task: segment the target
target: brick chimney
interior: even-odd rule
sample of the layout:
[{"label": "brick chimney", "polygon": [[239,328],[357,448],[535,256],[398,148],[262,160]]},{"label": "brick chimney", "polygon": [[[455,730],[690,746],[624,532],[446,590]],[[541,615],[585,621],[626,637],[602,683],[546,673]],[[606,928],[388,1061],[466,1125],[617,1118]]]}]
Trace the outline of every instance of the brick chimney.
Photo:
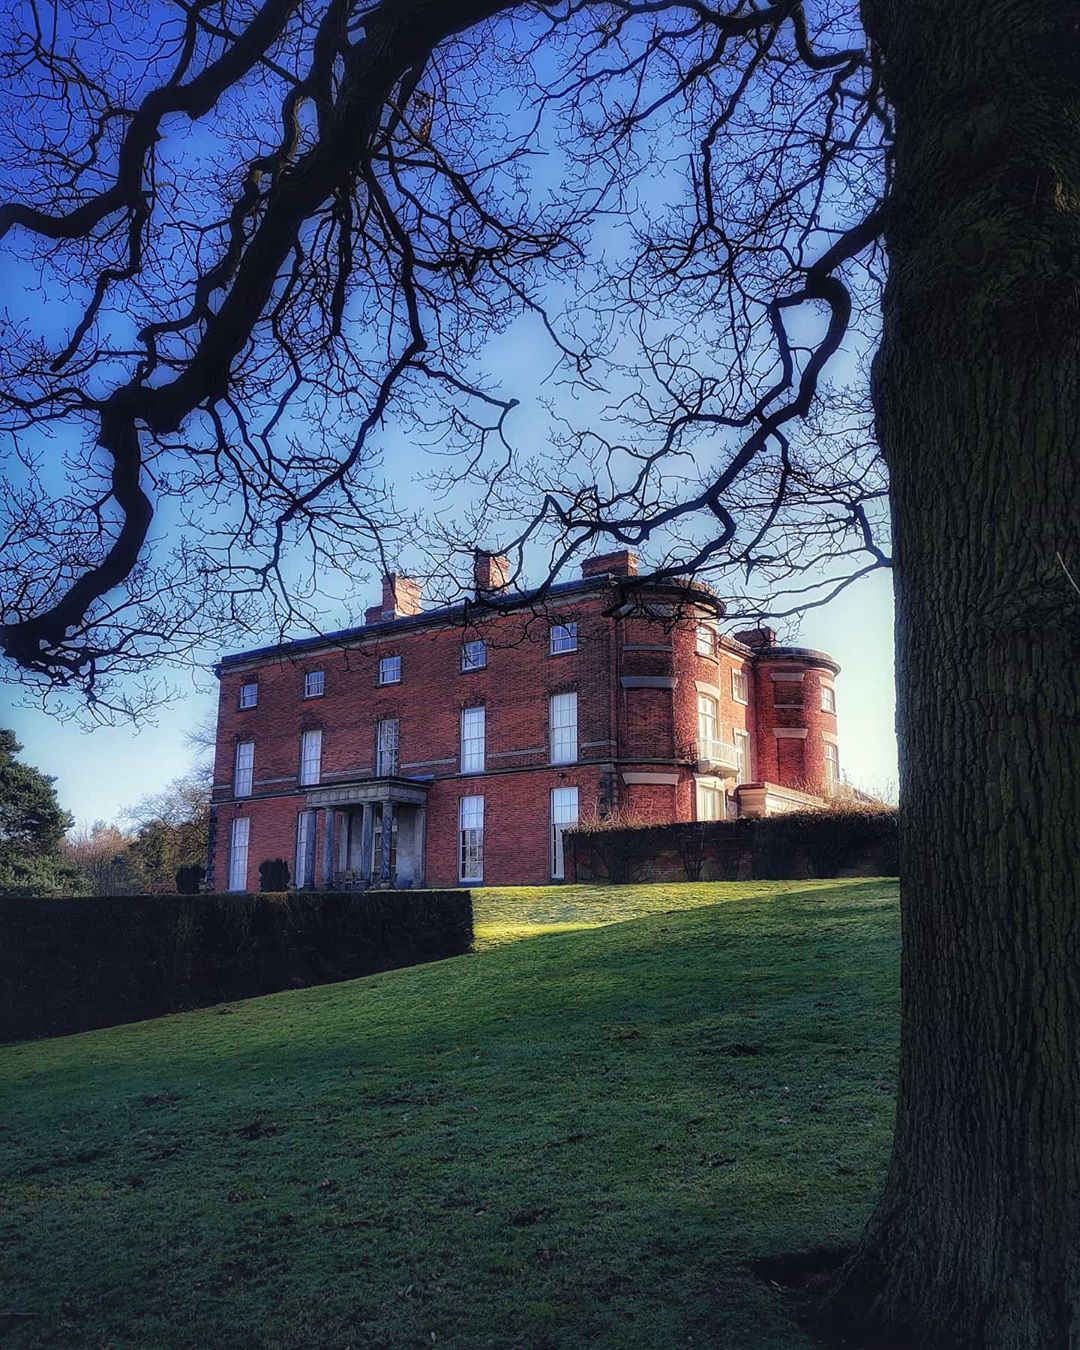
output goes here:
[{"label": "brick chimney", "polygon": [[419,614],[421,610],[421,590],[419,582],[403,574],[394,572],[384,575],[382,582],[382,606],[373,606],[365,611],[365,622],[369,623]]},{"label": "brick chimney", "polygon": [[508,558],[504,555],[477,549],[474,553],[474,579],[477,596],[505,590],[508,586],[510,569]]},{"label": "brick chimney", "polygon": [[732,635],[735,640],[753,649],[762,649],[775,646],[777,633],[772,628],[763,626],[758,628],[736,632]]},{"label": "brick chimney", "polygon": [[586,578],[608,574],[627,577],[636,576],[638,572],[638,557],[632,550],[621,550],[594,556],[585,560],[581,567],[582,578]]}]

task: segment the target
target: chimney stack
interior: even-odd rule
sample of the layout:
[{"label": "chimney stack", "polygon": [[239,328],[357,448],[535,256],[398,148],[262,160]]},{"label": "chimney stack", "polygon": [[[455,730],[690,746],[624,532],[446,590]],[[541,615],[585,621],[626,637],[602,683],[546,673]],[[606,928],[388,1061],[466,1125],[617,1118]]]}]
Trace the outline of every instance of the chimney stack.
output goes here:
[{"label": "chimney stack", "polygon": [[769,627],[764,626],[758,628],[736,632],[732,635],[735,640],[753,649],[763,649],[775,646],[777,634],[775,630]]},{"label": "chimney stack", "polygon": [[369,624],[382,621],[419,614],[421,610],[421,589],[418,581],[401,573],[394,572],[385,575],[382,580],[382,605],[369,607],[365,612],[365,622]]},{"label": "chimney stack", "polygon": [[474,551],[474,579],[477,596],[505,591],[509,582],[509,561],[506,555],[478,549]]},{"label": "chimney stack", "polygon": [[613,575],[631,577],[638,574],[638,558],[636,553],[630,550],[619,550],[588,558],[580,565],[583,579],[602,575]]}]

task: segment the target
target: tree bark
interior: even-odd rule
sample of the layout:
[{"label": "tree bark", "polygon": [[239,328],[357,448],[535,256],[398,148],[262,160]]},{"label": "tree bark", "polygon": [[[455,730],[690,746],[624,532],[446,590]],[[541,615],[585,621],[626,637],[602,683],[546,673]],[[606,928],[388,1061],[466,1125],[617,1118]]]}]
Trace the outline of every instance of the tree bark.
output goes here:
[{"label": "tree bark", "polygon": [[951,0],[862,0],[896,116],[895,177],[886,229],[890,268],[874,388],[878,433],[890,467],[894,531],[898,729],[901,750],[902,1048],[893,1155],[883,1196],[854,1257],[841,1273],[829,1306],[899,1334],[901,1344],[1013,1350],[1076,1350],[1080,1335],[1080,592],[1080,495],[1080,9],[1075,0]]}]

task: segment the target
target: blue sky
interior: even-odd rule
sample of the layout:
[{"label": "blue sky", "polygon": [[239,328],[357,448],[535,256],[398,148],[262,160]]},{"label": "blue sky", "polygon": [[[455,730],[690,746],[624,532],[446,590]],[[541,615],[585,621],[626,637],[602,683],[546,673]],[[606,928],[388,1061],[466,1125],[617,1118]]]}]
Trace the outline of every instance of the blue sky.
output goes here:
[{"label": "blue sky", "polygon": [[[207,651],[201,671],[166,673],[181,696],[160,712],[154,725],[123,725],[85,730],[74,720],[62,721],[36,707],[19,707],[17,691],[0,685],[0,722],[11,726],[25,745],[25,758],[56,777],[60,799],[81,825],[112,817],[144,795],[157,791],[190,767],[195,755],[184,737],[215,711],[217,686],[209,667],[218,653]],[[889,576],[881,572],[855,585],[829,605],[806,615],[797,630],[785,630],[785,638],[830,651],[843,667],[838,687],[842,766],[852,782],[874,790],[887,790],[896,778],[896,752],[893,728],[892,613]],[[550,416],[540,403],[544,395],[553,401],[553,412],[580,423],[592,415],[589,404],[562,390],[558,381],[543,384],[554,355],[518,321],[478,355],[499,394],[522,400],[515,417],[514,441],[521,450],[543,457]],[[70,326],[70,314],[61,297],[12,256],[7,259],[2,282],[7,312],[29,316],[46,341],[55,342]],[[422,458],[399,426],[387,425],[380,436],[389,474],[406,506],[428,502],[418,481]],[[377,598],[378,581],[368,579],[352,595],[326,594],[324,608],[327,629],[343,626],[348,606],[354,614]],[[673,159],[652,167],[641,188],[641,204],[677,198],[682,172]],[[558,194],[563,166],[552,142],[530,168],[533,192]],[[197,164],[207,130],[185,129],[173,148]],[[618,252],[618,231],[600,218],[592,244]],[[509,89],[494,102],[510,101],[494,111],[514,127],[516,93]],[[246,634],[225,647],[252,647],[254,639]],[[167,510],[158,518],[159,529],[170,522]],[[709,463],[714,447],[706,446],[702,463]],[[492,538],[479,541],[492,547],[501,541]]]}]

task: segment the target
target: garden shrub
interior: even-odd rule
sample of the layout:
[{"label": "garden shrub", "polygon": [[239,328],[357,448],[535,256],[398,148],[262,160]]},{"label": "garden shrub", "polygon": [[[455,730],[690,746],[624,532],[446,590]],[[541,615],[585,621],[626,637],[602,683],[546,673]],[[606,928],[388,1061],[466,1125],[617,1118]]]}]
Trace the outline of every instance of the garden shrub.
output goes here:
[{"label": "garden shrub", "polygon": [[175,886],[177,894],[198,894],[205,879],[207,868],[199,863],[180,866],[175,872]]},{"label": "garden shrub", "polygon": [[259,888],[261,892],[282,892],[287,889],[290,878],[290,870],[288,862],[281,858],[263,860],[259,866]]}]

